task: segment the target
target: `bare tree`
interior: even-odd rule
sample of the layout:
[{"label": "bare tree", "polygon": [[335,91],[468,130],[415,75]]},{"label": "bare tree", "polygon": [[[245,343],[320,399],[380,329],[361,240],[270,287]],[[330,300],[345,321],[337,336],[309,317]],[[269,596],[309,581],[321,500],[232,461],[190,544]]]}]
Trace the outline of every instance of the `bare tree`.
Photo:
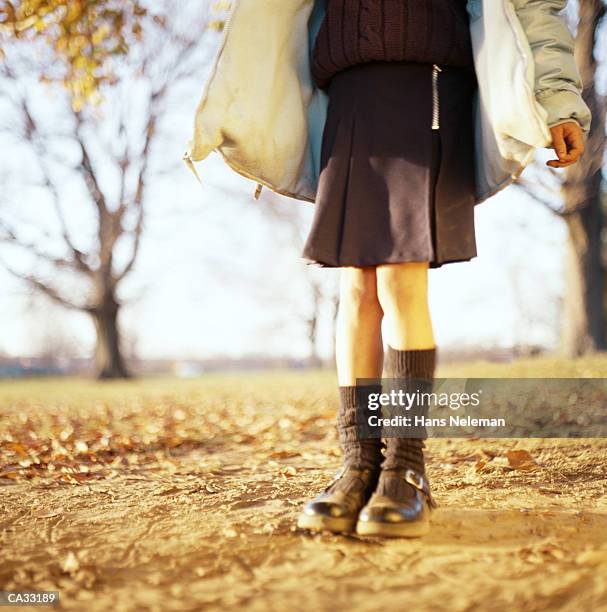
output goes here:
[{"label": "bare tree", "polygon": [[[339,288],[337,288],[329,298],[331,317],[331,324],[334,331],[334,337],[337,329],[337,323],[339,311],[340,297]],[[336,362],[337,356],[335,336],[332,343],[331,362],[334,363]]]},{"label": "bare tree", "polygon": [[[266,188],[257,204],[255,213],[271,227],[271,248],[264,253],[273,269],[271,276],[262,271],[260,275],[252,273],[241,266],[241,257],[231,264],[225,256],[216,256],[205,254],[204,262],[208,271],[217,275],[217,280],[226,285],[246,287],[247,293],[261,304],[272,305],[272,323],[262,333],[282,338],[295,330],[299,337],[304,336],[307,342],[307,366],[318,367],[324,364],[320,354],[320,333],[326,322],[329,333],[334,325],[334,315],[331,309],[337,307],[336,276],[330,271],[320,271],[302,264],[300,253],[304,240],[305,224],[301,213],[306,205],[283,197]],[[287,281],[282,285],[277,279],[278,267]],[[238,244],[236,234],[232,234],[234,245]],[[226,237],[231,230],[231,226],[226,226]],[[226,249],[234,253],[236,247]]]},{"label": "bare tree", "polygon": [[522,188],[563,220],[567,227],[566,282],[561,325],[561,350],[565,356],[574,357],[590,351],[607,349],[605,301],[607,263],[603,256],[602,234],[604,223],[606,199],[602,186],[602,170],[606,148],[605,117],[607,110],[607,96],[596,91],[597,62],[595,58],[595,50],[599,47],[597,37],[607,10],[604,0],[579,0],[579,22],[576,40],[576,59],[584,85],[583,96],[592,113],[592,123],[584,154],[577,163],[560,171],[547,167],[557,187],[552,187],[545,181],[538,181],[545,192],[561,196],[562,208],[555,208],[552,199],[539,194],[536,186],[529,181],[520,178],[518,183]]},{"label": "bare tree", "polygon": [[312,306],[310,315],[306,321],[307,325],[310,350],[309,362],[312,367],[319,367],[321,364],[321,360],[318,354],[317,338],[320,315],[320,310],[323,296],[322,293],[321,288],[318,283],[314,282],[309,285],[312,293]]},{"label": "bare tree", "polygon": [[[310,297],[310,306],[305,310],[297,309],[306,328],[309,350],[308,364],[313,367],[318,367],[323,363],[319,353],[319,340],[318,336],[324,305],[328,302],[331,307],[336,309],[338,301],[337,286],[333,283],[329,283],[311,270],[304,270],[304,276],[307,286],[307,291]],[[271,196],[267,195],[266,200],[260,204],[268,217],[274,223],[279,224],[285,229],[289,245],[303,245],[304,237],[302,233],[303,225],[299,214],[298,203],[287,204],[279,200],[273,193]],[[331,313],[331,324],[335,331],[335,314]]]},{"label": "bare tree", "polygon": [[[45,190],[53,204],[59,235],[47,236],[41,228],[37,239],[25,238],[19,224],[3,219],[0,223],[0,240],[18,249],[44,267],[46,274],[41,273],[38,264],[26,269],[4,262],[10,272],[61,305],[90,314],[96,329],[95,365],[98,378],[128,377],[121,349],[118,320],[122,303],[118,293],[123,281],[133,271],[139,255],[151,179],[158,169],[152,167],[152,153],[159,145],[160,126],[171,95],[183,80],[190,77],[194,69],[200,69],[200,34],[207,27],[202,15],[178,25],[176,15],[185,16],[175,2],[164,2],[164,15],[146,16],[142,25],[141,41],[122,58],[116,60],[113,79],[100,88],[103,104],[76,109],[66,91],[55,86],[46,104],[40,104],[41,85],[28,82],[33,66],[30,58],[8,56],[0,69],[0,93],[10,115],[6,128],[18,143],[25,143],[35,164],[36,177],[29,182]],[[87,206],[94,227],[87,238],[70,223],[70,208]],[[83,198],[75,203],[64,187],[67,183],[80,189]],[[60,254],[51,246],[60,240]],[[38,73],[46,74],[47,67]]]}]

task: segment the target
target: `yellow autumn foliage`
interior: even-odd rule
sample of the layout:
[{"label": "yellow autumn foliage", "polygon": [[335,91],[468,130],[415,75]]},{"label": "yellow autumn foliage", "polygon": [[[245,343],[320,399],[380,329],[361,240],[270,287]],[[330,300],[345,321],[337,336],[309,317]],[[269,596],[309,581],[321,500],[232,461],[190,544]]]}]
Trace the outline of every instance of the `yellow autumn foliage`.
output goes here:
[{"label": "yellow autumn foliage", "polygon": [[[136,0],[124,0],[120,2],[112,0],[7,0],[0,4],[0,33],[7,42],[44,40],[55,57],[65,68],[60,78],[71,94],[74,108],[81,108],[86,102],[92,102],[100,85],[109,78],[108,60],[113,56],[127,53],[131,40],[140,38],[141,30],[140,20],[147,15],[146,9]],[[49,75],[40,75],[48,81]],[[0,57],[5,54],[0,48]]]}]

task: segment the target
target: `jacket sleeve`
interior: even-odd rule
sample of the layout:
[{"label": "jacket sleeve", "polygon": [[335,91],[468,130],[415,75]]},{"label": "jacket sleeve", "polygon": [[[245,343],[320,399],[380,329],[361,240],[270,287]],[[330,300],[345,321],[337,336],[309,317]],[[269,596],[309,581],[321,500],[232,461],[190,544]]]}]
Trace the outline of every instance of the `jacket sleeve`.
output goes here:
[{"label": "jacket sleeve", "polygon": [[590,130],[591,112],[581,96],[583,83],[574,59],[574,39],[563,17],[558,13],[566,7],[567,0],[511,0],[518,18],[528,39],[533,56],[535,68],[535,93],[537,101],[544,107],[548,114],[547,124],[550,128],[564,121],[576,120],[585,134]]}]

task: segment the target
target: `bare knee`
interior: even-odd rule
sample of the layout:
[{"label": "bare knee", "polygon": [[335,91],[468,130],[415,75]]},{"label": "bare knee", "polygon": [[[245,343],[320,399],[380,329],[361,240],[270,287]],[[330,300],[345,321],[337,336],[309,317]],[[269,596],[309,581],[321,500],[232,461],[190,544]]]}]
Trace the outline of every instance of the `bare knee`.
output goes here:
[{"label": "bare knee", "polygon": [[378,299],[384,308],[392,308],[405,309],[416,304],[425,304],[427,300],[427,292],[428,288],[427,281],[428,264],[424,262],[406,262],[408,263],[384,265],[377,268],[377,287]]},{"label": "bare knee", "polygon": [[346,309],[360,313],[373,311],[377,311],[380,307],[377,291],[375,268],[370,267],[366,268],[350,267],[346,267],[341,270],[340,287],[340,309]]}]

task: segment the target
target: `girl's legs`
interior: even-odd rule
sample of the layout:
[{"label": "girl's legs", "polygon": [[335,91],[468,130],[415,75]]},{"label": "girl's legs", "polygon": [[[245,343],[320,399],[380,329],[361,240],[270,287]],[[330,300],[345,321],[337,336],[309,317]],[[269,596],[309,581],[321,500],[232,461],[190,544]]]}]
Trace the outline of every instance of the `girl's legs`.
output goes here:
[{"label": "girl's legs", "polygon": [[[384,313],[384,336],[387,342],[386,373],[391,378],[405,381],[405,388],[411,378],[422,382],[420,391],[425,392],[430,391],[434,374],[436,350],[431,321],[428,299],[428,262],[408,262],[400,264],[389,264],[378,266],[376,272],[378,299]],[[429,528],[429,511],[434,505],[426,478],[423,452],[424,444],[423,437],[412,438],[388,437],[386,441],[386,451],[378,484],[375,493],[360,513],[357,529],[360,534],[395,536],[417,536],[426,533]],[[423,404],[415,413],[424,415],[427,407]],[[429,504],[419,502],[424,496],[422,490]]]},{"label": "girl's legs", "polygon": [[377,293],[375,268],[344,267],[341,271],[340,286],[340,296],[336,334],[336,358],[338,374],[340,405],[337,421],[340,444],[343,450],[344,460],[340,475],[319,495],[307,503],[298,521],[300,527],[311,529],[325,529],[338,532],[354,530],[359,512],[369,499],[376,486],[382,459],[382,441],[378,438],[360,438],[357,426],[357,404],[366,401],[367,394],[381,392],[381,384],[376,383],[357,386],[357,378],[381,379],[383,363],[383,348],[381,332],[382,312]]},{"label": "girl's legs", "polygon": [[375,268],[371,267],[365,268],[345,267],[341,269],[340,284],[340,296],[336,330],[336,361],[339,386],[351,386],[356,384],[356,378],[381,378],[383,363],[383,350],[381,326],[383,313],[378,297]]},{"label": "girl's legs", "polygon": [[[383,364],[383,346],[381,328],[383,313],[378,299],[375,268],[344,267],[341,271],[340,284],[340,297],[336,331],[336,356],[340,401],[340,408],[338,416],[338,429],[340,442],[344,453],[344,464],[347,466],[378,471],[383,457],[381,453],[382,443],[380,438],[362,437],[357,426],[357,405],[368,400],[368,393],[381,393],[381,379]],[[369,381],[357,384],[357,379],[378,379]]]},{"label": "girl's legs", "polygon": [[428,300],[428,262],[408,262],[400,264],[389,264],[378,266],[376,271],[378,299],[384,312],[384,338],[389,346],[397,350],[427,349],[435,347]]}]

